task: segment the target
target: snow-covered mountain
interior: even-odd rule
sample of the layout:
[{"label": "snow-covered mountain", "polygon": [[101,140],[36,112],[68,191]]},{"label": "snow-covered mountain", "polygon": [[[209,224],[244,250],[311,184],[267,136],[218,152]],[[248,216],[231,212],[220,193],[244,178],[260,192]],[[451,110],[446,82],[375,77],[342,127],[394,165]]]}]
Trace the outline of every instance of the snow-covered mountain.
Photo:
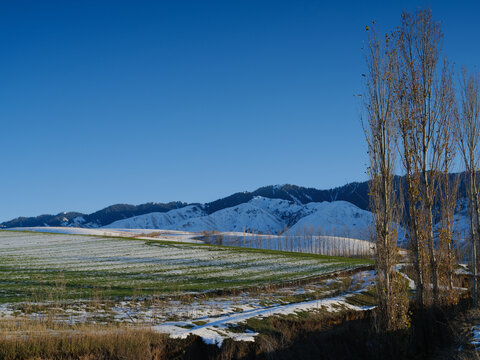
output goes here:
[{"label": "snow-covered mountain", "polygon": [[371,227],[373,223],[373,219],[372,215],[369,211],[363,210],[348,202],[344,201],[336,201],[334,202],[310,203],[305,206],[304,212],[308,214],[297,221],[291,228],[289,232],[293,234],[303,234],[307,233],[325,235],[330,235],[348,237],[363,239],[367,239],[371,238]]},{"label": "snow-covered mountain", "polygon": [[[210,230],[225,231],[242,231],[246,230],[265,233],[280,233],[288,229],[290,234],[307,233],[355,237],[369,240],[372,217],[368,211],[368,182],[352,183],[332,189],[322,190],[286,184],[262,187],[252,192],[244,191],[204,204],[190,204],[182,202],[158,203],[149,203],[138,205],[119,204],[110,206],[90,214],[84,214],[76,212],[63,212],[56,215],[42,215],[35,217],[21,217],[0,224],[0,228],[51,226],[77,226],[87,228],[135,228],[198,231]],[[465,229],[466,220],[464,212],[460,211],[456,214],[457,229]],[[460,180],[459,191],[459,205],[461,205],[465,194],[464,182]],[[401,188],[405,186],[405,179],[397,176],[394,181]],[[463,180],[463,174],[451,174],[452,178],[458,176]]]},{"label": "snow-covered mountain", "polygon": [[322,190],[287,184],[283,185],[273,185],[262,187],[254,191],[244,191],[204,204],[190,204],[182,202],[156,203],[147,203],[139,205],[119,204],[110,206],[90,214],[85,214],[77,212],[62,212],[56,215],[42,215],[34,217],[20,217],[0,223],[0,228],[48,226],[78,226],[92,228],[96,228],[108,225],[116,221],[151,213],[164,213],[174,209],[179,209],[189,205],[199,205],[208,214],[212,214],[218,211],[246,203],[258,196],[271,199],[287,200],[302,205],[312,202],[318,202],[344,200],[366,210],[368,206],[368,182],[355,182],[331,189]]},{"label": "snow-covered mountain", "polygon": [[180,223],[185,220],[193,218],[198,218],[206,215],[202,207],[198,205],[191,205],[178,209],[174,209],[167,212],[154,212],[125,219],[116,221],[104,227],[105,228],[139,229],[166,229],[173,225]]},{"label": "snow-covered mountain", "polygon": [[293,234],[300,234],[309,233],[342,236],[351,236],[367,240],[372,219],[371,213],[361,209],[346,201],[327,202],[302,204],[297,202],[279,199],[272,199],[258,196],[245,203],[208,214],[199,206],[188,206],[163,213],[151,213],[117,221],[105,226],[109,228],[135,229],[142,228],[149,229],[153,228],[197,232],[214,230],[223,232],[232,231],[236,232],[247,231],[260,232],[266,234],[277,234],[286,231]]},{"label": "snow-covered mountain", "polygon": [[180,230],[198,232],[206,230],[224,231],[232,231],[239,232],[248,230],[252,231],[272,234],[282,230],[284,225],[283,221],[270,213],[254,205],[249,202],[236,206],[218,211],[209,215],[197,218],[193,218],[171,226],[169,229],[174,230]]}]

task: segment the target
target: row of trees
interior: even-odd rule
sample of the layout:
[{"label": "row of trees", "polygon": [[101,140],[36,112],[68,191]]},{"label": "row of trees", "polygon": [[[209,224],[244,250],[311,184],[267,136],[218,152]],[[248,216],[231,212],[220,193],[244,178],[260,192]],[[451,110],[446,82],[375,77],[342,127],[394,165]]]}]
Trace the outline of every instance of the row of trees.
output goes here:
[{"label": "row of trees", "polygon": [[[459,103],[457,107],[453,68],[441,53],[443,36],[439,23],[433,19],[431,9],[402,14],[401,24],[395,31],[380,38],[374,29],[366,28],[369,34],[365,54],[367,68],[365,92],[363,98],[365,111],[362,120],[368,144],[371,205],[375,223],[376,251],[376,264],[378,276],[378,326],[381,331],[400,329],[407,323],[408,299],[405,283],[396,270],[398,259],[397,240],[398,224],[404,224],[409,244],[409,250],[416,288],[416,304],[419,309],[455,301],[454,280],[455,255],[452,248],[454,216],[458,183],[449,176],[458,157],[463,158],[466,174],[474,275],[473,295],[475,303],[477,298],[476,282],[480,216],[477,175],[478,143],[480,135],[478,77],[463,70],[460,80]],[[395,188],[393,178],[399,167],[406,178],[405,194],[400,194],[401,189]]]}]

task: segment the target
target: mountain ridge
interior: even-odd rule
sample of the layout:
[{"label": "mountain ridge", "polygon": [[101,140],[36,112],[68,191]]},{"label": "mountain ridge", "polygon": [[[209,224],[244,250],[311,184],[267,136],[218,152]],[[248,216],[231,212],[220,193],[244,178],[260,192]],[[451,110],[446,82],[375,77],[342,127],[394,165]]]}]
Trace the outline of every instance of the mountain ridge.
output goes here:
[{"label": "mountain ridge", "polygon": [[368,182],[354,182],[335,188],[323,190],[289,184],[264,186],[252,191],[238,192],[228,196],[203,204],[174,201],[167,203],[157,203],[151,202],[138,205],[122,204],[115,204],[89,214],[72,211],[51,215],[46,214],[33,217],[20,217],[0,223],[0,228],[47,226],[68,226],[91,227],[95,228],[105,226],[117,221],[141,215],[157,212],[161,213],[191,205],[200,206],[209,215],[218,211],[246,203],[258,196],[273,199],[293,201],[300,204],[306,204],[310,202],[316,202],[344,200],[349,202],[364,210],[368,209]]},{"label": "mountain ridge", "polygon": [[117,221],[103,227],[103,229],[156,229],[195,232],[214,231],[226,233],[235,233],[244,232],[261,234],[320,235],[346,236],[362,239],[368,239],[373,218],[369,211],[361,209],[348,201],[318,202],[311,202],[303,204],[289,200],[277,199],[256,196],[250,201],[208,214],[197,205],[191,205],[164,213],[151,213]]},{"label": "mountain ridge", "polygon": [[[363,182],[353,182],[334,188],[323,190],[310,187],[304,187],[290,184],[265,186],[252,191],[239,192],[204,204],[175,201],[167,203],[157,203],[151,202],[138,205],[116,204],[86,215],[78,212],[64,212],[54,215],[42,215],[35,217],[20,217],[0,224],[0,228],[30,227],[43,226],[72,226],[96,228],[105,226],[121,220],[152,213],[166,213],[172,210],[181,209],[187,206],[196,206],[208,216],[225,209],[248,203],[257,197],[283,200],[302,205],[313,203],[341,201],[347,201],[362,210],[369,210],[369,184],[367,180]],[[458,196],[459,201],[465,197],[464,173],[455,173],[450,175],[453,181],[458,180],[459,191]],[[405,189],[405,177],[395,176],[394,180],[395,186],[399,189]],[[294,216],[287,220],[286,226],[293,226],[299,219]],[[399,196],[405,196],[405,190],[398,192]]]}]

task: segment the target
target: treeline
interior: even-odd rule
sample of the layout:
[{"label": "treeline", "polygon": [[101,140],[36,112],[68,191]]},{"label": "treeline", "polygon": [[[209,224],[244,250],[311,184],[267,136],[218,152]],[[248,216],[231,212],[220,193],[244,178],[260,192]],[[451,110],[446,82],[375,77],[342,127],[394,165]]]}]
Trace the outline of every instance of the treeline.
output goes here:
[{"label": "treeline", "polygon": [[[364,49],[366,66],[362,121],[368,145],[370,185],[370,207],[374,216],[376,246],[377,290],[378,297],[377,326],[380,332],[397,330],[408,327],[408,291],[404,280],[396,270],[399,257],[397,246],[398,223],[403,223],[406,231],[411,275],[415,283],[415,305],[420,313],[427,308],[437,308],[443,305],[457,303],[459,294],[455,281],[455,267],[457,263],[454,250],[453,227],[459,187],[461,177],[449,175],[456,165],[462,165],[465,172],[463,184],[467,201],[468,210],[473,278],[472,292],[475,305],[477,301],[477,259],[480,212],[479,208],[477,164],[479,159],[478,142],[480,133],[478,75],[462,69],[459,76],[454,76],[454,68],[442,53],[443,34],[439,22],[434,19],[430,9],[422,9],[413,13],[403,12],[399,26],[390,33],[380,36],[375,29],[375,23],[366,27],[368,40]],[[399,171],[404,174],[405,185],[400,187],[394,176]]]}]

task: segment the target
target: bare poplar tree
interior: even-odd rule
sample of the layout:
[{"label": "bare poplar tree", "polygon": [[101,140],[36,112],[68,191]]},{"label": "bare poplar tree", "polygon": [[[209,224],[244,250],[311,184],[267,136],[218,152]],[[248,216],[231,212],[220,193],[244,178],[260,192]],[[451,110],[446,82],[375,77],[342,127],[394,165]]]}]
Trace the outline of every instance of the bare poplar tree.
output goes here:
[{"label": "bare poplar tree", "polygon": [[377,319],[377,326],[379,331],[395,330],[406,326],[408,300],[403,281],[396,272],[396,265],[398,261],[397,234],[396,198],[393,180],[394,176],[396,147],[395,142],[394,104],[393,77],[396,57],[389,36],[386,34],[384,41],[380,41],[375,32],[371,31],[365,51],[365,57],[367,68],[365,93],[363,97],[364,101],[365,117],[362,121],[367,140],[370,165],[368,170],[370,177],[370,205],[374,218],[376,250],[377,292],[378,296]]},{"label": "bare poplar tree", "polygon": [[479,117],[480,111],[479,84],[479,79],[477,74],[467,74],[466,70],[462,70],[460,95],[461,97],[461,112],[458,118],[458,134],[460,151],[464,161],[470,226],[470,231],[472,254],[473,283],[472,292],[474,306],[478,305],[478,278],[478,248],[480,229],[480,207],[479,194],[480,188],[477,171],[480,157],[479,151],[480,127],[480,121]]},{"label": "bare poplar tree", "polygon": [[411,104],[406,83],[406,71],[402,63],[399,62],[396,71],[395,83],[397,124],[399,131],[399,136],[401,140],[399,146],[401,157],[401,162],[405,171],[407,204],[406,210],[407,226],[407,236],[409,248],[415,272],[416,300],[417,304],[422,306],[424,302],[425,282],[425,265],[424,239],[421,232],[421,215],[419,209],[419,201],[420,197],[419,188],[419,173],[414,156],[414,134],[415,130],[413,125]]},{"label": "bare poplar tree", "polygon": [[399,53],[399,63],[396,74],[396,90],[398,102],[397,110],[398,126],[402,140],[402,159],[407,177],[409,232],[409,236],[416,273],[417,302],[421,307],[430,301],[428,282],[432,282],[433,302],[440,305],[439,281],[437,252],[434,245],[434,208],[438,185],[438,178],[442,168],[442,161],[446,144],[444,127],[452,120],[452,102],[451,71],[446,61],[444,61],[441,71],[438,70],[440,61],[442,34],[439,23],[433,20],[431,9],[417,11],[414,15],[402,13],[402,23],[396,34],[397,45]]},{"label": "bare poplar tree", "polygon": [[[439,195],[438,204],[440,217],[437,230],[438,246],[439,280],[442,289],[445,289],[442,298],[443,302],[449,304],[458,302],[458,296],[454,286],[454,275],[456,259],[455,253],[453,248],[454,232],[454,217],[457,204],[458,191],[460,176],[456,175],[449,175],[453,168],[454,160],[456,156],[457,141],[456,130],[456,125],[455,121],[447,121],[443,127],[445,144],[444,149],[442,170],[439,176]],[[451,107],[453,114],[449,119],[455,120],[456,116],[455,107]],[[453,92],[451,102],[455,104]]]}]

